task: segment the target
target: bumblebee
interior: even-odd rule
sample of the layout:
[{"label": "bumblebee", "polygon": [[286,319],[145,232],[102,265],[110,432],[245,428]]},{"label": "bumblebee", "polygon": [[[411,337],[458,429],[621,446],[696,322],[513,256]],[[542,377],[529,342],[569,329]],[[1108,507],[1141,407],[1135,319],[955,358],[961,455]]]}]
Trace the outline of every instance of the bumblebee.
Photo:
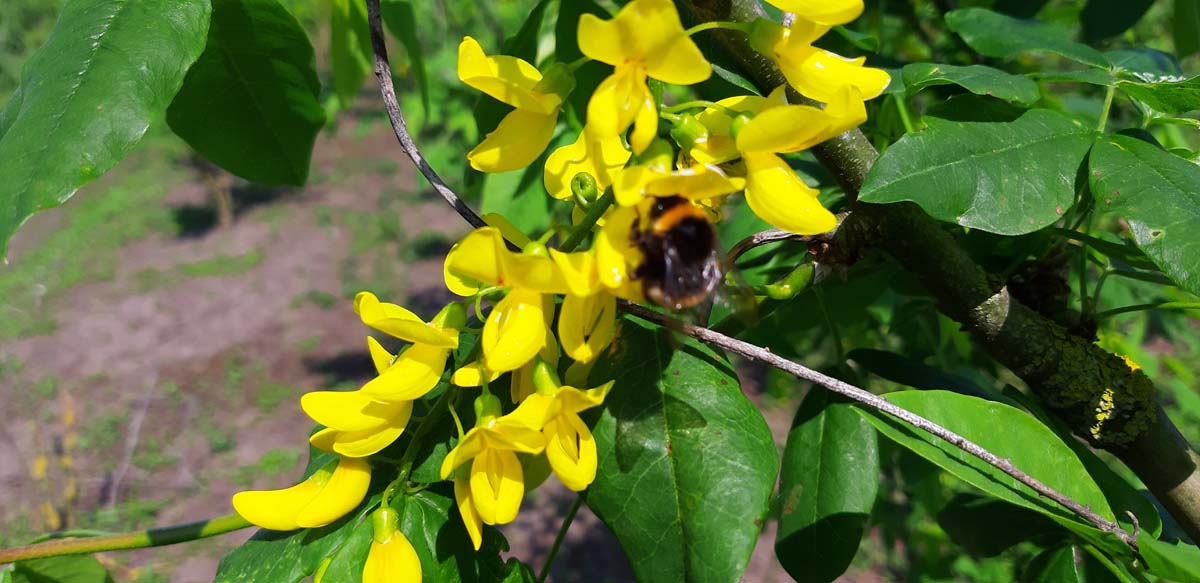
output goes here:
[{"label": "bumblebee", "polygon": [[642,281],[644,295],[657,305],[670,309],[681,310],[694,307],[708,301],[723,280],[723,270],[719,255],[715,228],[703,210],[682,196],[658,197],[651,208],[645,225],[641,224],[641,217],[635,222],[631,237],[636,247],[641,251],[644,258],[633,274],[633,278]]}]

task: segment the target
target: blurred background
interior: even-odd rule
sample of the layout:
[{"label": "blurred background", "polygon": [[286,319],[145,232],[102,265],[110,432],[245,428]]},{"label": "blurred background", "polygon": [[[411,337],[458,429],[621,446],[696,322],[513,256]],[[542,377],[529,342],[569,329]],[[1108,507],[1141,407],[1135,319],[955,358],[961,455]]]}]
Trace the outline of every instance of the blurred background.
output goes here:
[{"label": "blurred background", "polygon": [[[311,423],[298,406],[298,396],[310,390],[357,387],[373,373],[362,327],[350,306],[354,293],[365,289],[429,318],[448,298],[441,276],[442,255],[465,230],[463,222],[420,180],[394,140],[372,77],[349,103],[335,97],[329,77],[329,17],[321,0],[282,0],[310,32],[327,95],[328,124],[317,140],[309,182],[304,188],[266,188],[232,177],[198,157],[159,120],[133,154],[60,208],[35,215],[14,238],[7,266],[0,267],[0,485],[0,546],[19,545],[44,532],[63,529],[129,530],[192,521],[230,512],[229,497],[239,489],[289,486],[302,473]],[[467,33],[493,53],[518,30],[534,2],[441,0],[414,3],[430,95],[424,101],[400,44],[391,53],[403,110],[431,165],[453,185],[466,184],[474,205],[486,212],[500,209],[531,231],[546,227],[554,214],[540,186],[519,172],[482,179],[467,175],[464,153],[480,141],[475,114],[478,94],[456,80],[456,44]],[[832,337],[850,347],[884,348],[954,371],[969,382],[996,387],[1020,382],[971,350],[966,336],[894,269],[870,261],[850,283],[825,285],[824,298],[810,293],[763,323],[753,335],[816,368],[838,368]],[[845,581],[1013,580],[1011,564],[1020,547],[987,559],[962,556],[929,510],[963,487],[910,455],[881,442],[884,460],[906,458],[886,471],[870,535]],[[1193,389],[1200,356],[1200,329],[1185,314],[1127,315],[1100,330],[1106,347],[1135,357],[1167,392],[1161,397],[1193,443],[1200,442],[1200,398]],[[937,2],[877,2],[854,27],[882,39],[880,52],[896,59],[920,60],[961,50],[939,25]],[[101,557],[120,582],[210,582],[220,557],[251,534],[250,530],[185,545]],[[0,1],[0,103],[5,103],[19,81],[21,63],[43,43],[52,28],[62,0]],[[628,580],[630,572],[613,537],[585,508],[552,572],[556,581]],[[528,495],[519,521],[505,528],[513,553],[539,568],[573,496],[555,483]],[[782,445],[801,393],[793,378],[742,365],[743,388],[756,399]],[[1125,40],[1169,51],[1169,3],[1159,1]],[[768,524],[746,581],[789,581],[772,557],[773,524]],[[1107,284],[1109,306],[1152,301],[1161,290],[1149,284],[1124,280]],[[734,207],[721,235],[730,242],[762,225]],[[1041,8],[1040,17],[1074,24],[1081,3],[1054,1]],[[891,107],[873,114],[869,135],[902,131]],[[1098,111],[1101,93],[1062,97],[1065,110]],[[838,315],[841,329],[827,327],[829,313]],[[872,377],[874,390],[896,386]],[[819,179],[821,170],[797,162]],[[1195,57],[1183,69],[1196,74]]]}]

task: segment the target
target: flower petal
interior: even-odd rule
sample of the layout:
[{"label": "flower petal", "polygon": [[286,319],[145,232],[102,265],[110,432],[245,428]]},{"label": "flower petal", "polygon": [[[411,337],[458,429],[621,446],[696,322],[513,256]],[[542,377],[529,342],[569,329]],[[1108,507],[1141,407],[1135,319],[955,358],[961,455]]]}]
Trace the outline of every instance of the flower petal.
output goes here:
[{"label": "flower petal", "polygon": [[[475,387],[482,386],[484,373],[481,362],[473,362],[458,368],[452,375],[451,379],[451,383],[460,387]],[[495,381],[502,373],[491,371],[488,375],[488,383]]]},{"label": "flower petal", "polygon": [[519,109],[547,115],[554,113],[561,104],[561,98],[557,95],[538,92],[533,89],[542,79],[542,75],[534,66],[519,58],[504,55],[488,56],[476,40],[468,36],[460,43],[458,55],[458,76],[466,84],[500,101]]},{"label": "flower petal", "polygon": [[362,583],[393,583],[399,581],[406,583],[421,583],[422,575],[420,559],[411,543],[403,533],[396,531],[384,542],[372,541],[362,572]]},{"label": "flower petal", "polygon": [[487,369],[491,371],[507,372],[518,368],[533,358],[543,346],[545,337],[545,322],[541,294],[537,291],[515,288],[495,306],[485,322],[482,334],[483,359]]},{"label": "flower petal", "polygon": [[339,391],[315,391],[301,396],[301,408],[315,421],[322,425],[342,431],[357,431],[381,426],[386,424],[400,412],[400,403],[386,403],[378,401],[374,396],[360,391],[343,392]]},{"label": "flower petal", "polygon": [[363,499],[369,486],[371,470],[369,462],[364,459],[352,458],[343,456],[324,487],[310,502],[301,509],[296,518],[296,523],[302,528],[315,528],[329,524],[353,510]]},{"label": "flower petal", "polygon": [[361,390],[363,394],[382,401],[404,401],[418,399],[437,386],[443,374],[450,351],[445,348],[423,344],[414,344],[400,353],[391,367],[364,385]]},{"label": "flower petal", "polygon": [[368,336],[367,341],[370,355],[374,366],[375,366],[377,373],[382,373],[393,363],[394,356],[383,347],[375,338]]},{"label": "flower petal", "polygon": [[[387,424],[379,428],[357,431],[338,431],[329,437],[325,435],[328,429],[321,431],[310,438],[310,443],[326,451],[330,450],[341,455],[354,458],[365,458],[382,450],[395,441],[403,432],[411,416],[412,408],[412,402],[404,402],[402,411]],[[324,442],[318,445],[317,441]]]},{"label": "flower petal", "polygon": [[697,46],[685,33],[674,5],[668,0],[634,0],[624,6],[612,20],[602,20],[592,14],[584,14],[580,19],[577,36],[580,50],[590,58],[616,66],[631,62],[638,62],[649,71],[650,76],[672,84],[685,85],[697,83],[711,76],[712,69]]},{"label": "flower petal", "polygon": [[571,295],[577,295],[581,296],[594,294],[600,287],[596,265],[595,251],[565,253],[551,248],[548,253],[561,273]]},{"label": "flower petal", "polygon": [[524,493],[524,482],[522,469],[516,454],[510,451],[489,449],[473,460],[469,479],[472,499],[482,522],[489,524],[506,524],[516,518]]},{"label": "flower petal", "polygon": [[294,486],[284,489],[264,491],[245,491],[236,493],[232,499],[232,505],[237,513],[251,523],[268,530],[287,531],[301,528],[297,521],[298,511],[315,498],[324,487],[332,472],[333,462],[318,470],[306,480]]},{"label": "flower petal", "polygon": [[633,130],[629,136],[629,143],[634,153],[639,155],[643,153],[657,135],[659,118],[653,95],[647,85],[641,84],[633,98],[636,109],[633,125]]},{"label": "flower petal", "polygon": [[863,0],[768,0],[766,1],[784,12],[790,12],[796,14],[798,18],[829,26],[833,26],[848,23],[858,18],[864,10]]},{"label": "flower petal", "polygon": [[456,348],[458,344],[458,335],[456,331],[446,331],[429,325],[411,312],[395,304],[380,302],[374,294],[363,291],[355,297],[354,307],[365,325],[390,335],[411,342],[417,342],[450,348]]},{"label": "flower petal", "polygon": [[476,551],[481,548],[482,534],[482,522],[475,508],[471,493],[469,468],[464,466],[455,473],[454,488],[456,503],[468,534]]},{"label": "flower petal", "polygon": [[517,109],[505,116],[495,130],[488,134],[482,142],[467,154],[470,163],[473,168],[482,172],[495,173],[508,171],[526,167],[532,163],[543,153],[553,137],[557,119],[557,110],[549,114]]},{"label": "flower petal", "polygon": [[589,429],[576,414],[566,413],[555,418],[546,427],[547,443],[546,456],[554,472],[568,489],[578,492],[586,489],[595,478],[598,462],[596,443]]},{"label": "flower petal", "polygon": [[783,160],[773,154],[763,153],[747,153],[744,157],[748,173],[748,184],[745,192],[747,202],[755,214],[774,227],[797,234],[808,235],[824,233],[833,230],[837,224],[836,218],[820,204],[817,198],[818,191],[807,186]]},{"label": "flower petal", "polygon": [[585,129],[572,144],[558,148],[548,157],[544,170],[543,179],[545,188],[552,197],[562,200],[568,200],[574,198],[570,185],[575,175],[588,172],[596,181],[598,190],[602,190],[610,185],[615,175],[631,156],[630,152],[625,149],[618,132],[605,138]]},{"label": "flower petal", "polygon": [[587,130],[597,139],[609,139],[621,136],[634,121],[645,105],[644,97],[648,92],[645,73],[640,69],[629,67],[618,67],[614,73],[601,82],[589,100],[587,108]]},{"label": "flower petal", "polygon": [[880,95],[890,83],[891,78],[884,70],[863,66],[866,58],[849,59],[828,51],[805,45],[784,55],[779,55],[777,59],[781,70],[791,85],[802,94],[812,99],[827,103],[835,99],[840,91],[848,85],[857,89],[864,100],[870,100]]},{"label": "flower petal", "polygon": [[740,191],[746,186],[743,178],[730,178],[716,166],[698,165],[682,169],[649,181],[646,187],[647,194],[654,196],[681,196],[696,201],[702,201]]},{"label": "flower petal", "polygon": [[598,272],[601,283],[611,289],[621,288],[630,282],[630,266],[638,264],[642,259],[642,253],[632,244],[632,228],[638,217],[637,208],[620,206],[612,208],[606,215],[606,221],[597,236],[595,244]]},{"label": "flower petal", "polygon": [[567,386],[562,387],[558,396],[563,411],[575,413],[601,405],[616,381],[610,381],[600,386],[586,390],[582,390]]},{"label": "flower petal", "polygon": [[563,350],[575,361],[590,362],[596,359],[611,343],[615,337],[616,297],[604,291],[590,296],[565,296],[559,317],[558,332]]},{"label": "flower petal", "polygon": [[456,446],[447,453],[440,468],[441,479],[447,479],[457,468],[478,455],[487,447],[487,441],[484,436],[485,430],[479,427],[470,429]]},{"label": "flower petal", "polygon": [[499,230],[494,227],[482,227],[472,231],[450,249],[444,262],[444,276],[447,287],[451,292],[461,296],[472,296],[485,286],[503,285],[498,255],[504,248],[503,240]]}]

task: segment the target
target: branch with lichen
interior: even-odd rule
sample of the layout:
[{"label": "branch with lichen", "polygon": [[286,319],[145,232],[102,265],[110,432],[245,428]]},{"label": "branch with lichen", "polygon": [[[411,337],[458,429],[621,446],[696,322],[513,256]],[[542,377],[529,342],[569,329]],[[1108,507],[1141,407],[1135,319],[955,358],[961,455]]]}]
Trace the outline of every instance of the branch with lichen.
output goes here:
[{"label": "branch with lichen", "polygon": [[[841,249],[876,246],[918,277],[946,315],[961,323],[992,357],[1022,378],[1048,408],[1064,420],[1074,433],[1095,446],[1111,451],[1136,473],[1194,541],[1200,539],[1200,459],[1155,401],[1154,385],[1143,373],[1128,366],[1123,359],[1068,331],[1012,298],[1003,282],[990,277],[937,222],[913,204],[873,205],[856,202],[838,234]],[[853,201],[878,155],[860,130],[852,130],[813,149],[815,155]],[[754,51],[742,33],[715,29],[709,37],[763,93],[786,82],[773,62]],[[757,0],[676,0],[683,14],[695,22],[724,21],[748,22],[765,15]],[[803,99],[792,91],[789,98],[797,102]]]}]

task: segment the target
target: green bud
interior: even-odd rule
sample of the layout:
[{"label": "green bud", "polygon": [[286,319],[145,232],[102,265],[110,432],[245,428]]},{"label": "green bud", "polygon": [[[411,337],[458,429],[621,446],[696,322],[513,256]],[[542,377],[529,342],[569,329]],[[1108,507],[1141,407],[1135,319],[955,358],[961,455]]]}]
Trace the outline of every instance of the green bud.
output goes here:
[{"label": "green bud", "polygon": [[532,380],[534,387],[538,394],[550,396],[556,393],[561,386],[561,382],[558,377],[557,373],[551,365],[540,358],[537,358],[533,371]]},{"label": "green bud", "polygon": [[447,328],[460,330],[465,326],[467,318],[466,308],[463,302],[452,302],[444,307],[433,319],[432,323],[443,328]]},{"label": "green bud", "polygon": [[489,393],[484,393],[475,399],[474,404],[474,408],[477,420],[477,424],[479,424],[498,417],[502,415],[502,408],[499,399],[495,396]]},{"label": "green bud", "polygon": [[556,94],[565,99],[573,91],[576,82],[574,75],[566,64],[560,63],[555,63],[544,69],[542,79],[534,86],[533,90],[541,93]]},{"label": "green bud", "polygon": [[776,300],[788,300],[808,289],[812,283],[815,272],[815,267],[811,263],[801,265],[791,272],[782,280],[776,283],[763,286],[762,290],[767,297]]},{"label": "green bud", "polygon": [[388,506],[382,506],[372,514],[372,523],[374,539],[376,543],[383,544],[387,542],[395,533],[399,528],[399,514],[392,508]]},{"label": "green bud", "polygon": [[664,171],[671,171],[675,157],[675,150],[671,143],[661,138],[655,137],[648,147],[637,158],[637,163],[646,166]]},{"label": "green bud", "polygon": [[682,114],[677,118],[675,123],[670,132],[671,136],[680,147],[686,150],[690,150],[698,143],[706,142],[709,136],[708,128],[691,114]]},{"label": "green bud", "polygon": [[579,172],[573,176],[570,184],[572,193],[576,200],[588,205],[599,197],[598,186],[596,179],[590,173],[584,172]]},{"label": "green bud", "polygon": [[739,112],[733,119],[730,126],[730,136],[736,141],[737,137],[741,130],[753,117],[751,114],[744,112]]},{"label": "green bud", "polygon": [[783,36],[785,29],[779,24],[763,18],[759,18],[749,24],[748,40],[752,48],[759,53],[770,56],[774,51],[775,46]]}]

